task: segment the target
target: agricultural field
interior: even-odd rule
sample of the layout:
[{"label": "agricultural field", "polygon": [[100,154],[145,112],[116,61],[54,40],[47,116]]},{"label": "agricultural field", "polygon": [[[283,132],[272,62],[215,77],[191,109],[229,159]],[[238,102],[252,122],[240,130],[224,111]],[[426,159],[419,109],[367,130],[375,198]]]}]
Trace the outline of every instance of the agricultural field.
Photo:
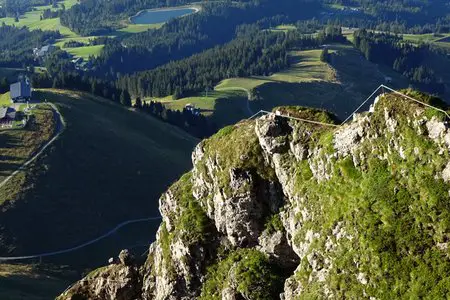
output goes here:
[{"label": "agricultural field", "polygon": [[[176,100],[169,97],[157,100],[162,102],[170,108],[182,110],[185,105],[189,103],[198,107],[205,116],[210,116],[220,126],[226,125],[249,116],[262,109],[269,110],[276,106],[285,105],[298,105],[309,106],[331,110],[343,119],[380,85],[385,83],[387,76],[393,80],[390,84],[393,88],[408,88],[408,82],[406,78],[386,67],[376,65],[366,60],[361,53],[350,45],[335,44],[328,47],[332,58],[329,64],[320,61],[321,49],[302,51],[290,51],[291,66],[287,69],[268,76],[261,76],[225,79],[214,88],[216,94],[210,94],[208,98],[203,95]],[[224,93],[231,93],[231,91],[241,96],[230,97]]]},{"label": "agricultural field", "polygon": [[404,40],[417,44],[422,43],[426,43],[445,50],[450,51],[450,34],[404,34],[403,37]]},{"label": "agricultural field", "polygon": [[270,82],[257,87],[253,92],[257,101],[252,101],[251,105],[254,111],[261,109],[269,110],[276,106],[283,105],[297,105],[310,106],[330,110],[336,114],[341,118],[345,118],[355,108],[381,84],[385,83],[385,77],[392,77],[392,83],[393,87],[407,87],[407,81],[400,75],[394,72],[382,69],[378,66],[364,59],[359,51],[348,45],[334,45],[330,47],[333,52],[332,59],[328,67],[331,71],[324,72],[322,76],[322,80],[306,81],[295,83],[286,81]]},{"label": "agricultural field", "polygon": [[66,51],[71,54],[75,57],[80,57],[86,60],[90,58],[89,57],[93,56],[95,57],[99,55],[104,47],[104,45],[95,45],[91,46],[87,46],[72,48],[62,48]]},{"label": "agricultural field", "polygon": [[296,30],[296,29],[295,25],[291,24],[287,24],[283,25],[279,25],[275,27],[270,29],[271,31],[276,32],[287,32],[291,30]]},{"label": "agricultural field", "polygon": [[443,39],[448,38],[450,35],[442,34],[403,34],[402,36],[404,40],[414,43],[418,43],[422,42],[427,43],[431,43],[438,42]]},{"label": "agricultural field", "polygon": [[[218,90],[227,88],[228,89],[235,87],[251,90],[263,84],[271,82],[283,82],[294,83],[318,81],[334,81],[334,71],[326,64],[320,61],[321,48],[316,50],[296,51],[290,51],[289,56],[291,66],[287,69],[273,74],[270,76],[261,76],[246,78],[235,78],[223,80],[215,89]],[[332,49],[329,53],[333,53]]]}]

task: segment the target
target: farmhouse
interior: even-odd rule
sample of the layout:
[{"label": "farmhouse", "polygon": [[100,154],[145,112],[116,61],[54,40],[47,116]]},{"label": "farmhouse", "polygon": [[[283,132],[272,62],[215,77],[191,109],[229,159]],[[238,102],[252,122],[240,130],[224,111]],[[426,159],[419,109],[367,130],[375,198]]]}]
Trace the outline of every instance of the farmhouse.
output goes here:
[{"label": "farmhouse", "polygon": [[28,79],[21,79],[20,81],[10,85],[10,97],[13,103],[14,102],[22,102],[29,101],[31,98],[31,86]]},{"label": "farmhouse", "polygon": [[200,110],[199,109],[195,107],[195,105],[188,103],[190,104],[186,104],[184,109],[187,111],[191,112],[194,115],[198,115],[200,114]]},{"label": "farmhouse", "polygon": [[16,112],[14,108],[10,107],[0,107],[0,124],[3,125],[9,124],[16,119]]},{"label": "farmhouse", "polygon": [[53,52],[57,49],[57,47],[53,45],[46,45],[39,49],[40,48],[35,48],[33,49],[33,53],[36,58],[43,58],[47,56]]}]

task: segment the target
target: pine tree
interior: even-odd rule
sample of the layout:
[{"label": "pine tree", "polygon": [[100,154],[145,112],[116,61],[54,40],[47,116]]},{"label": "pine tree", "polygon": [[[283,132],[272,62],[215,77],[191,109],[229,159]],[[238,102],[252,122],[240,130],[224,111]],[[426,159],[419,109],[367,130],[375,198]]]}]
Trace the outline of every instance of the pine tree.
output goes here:
[{"label": "pine tree", "polygon": [[138,108],[139,109],[143,108],[142,107],[142,101],[140,97],[137,97],[135,103],[134,107]]},{"label": "pine tree", "polygon": [[120,97],[120,103],[125,106],[128,107],[132,106],[131,105],[131,97],[127,90],[122,90]]},{"label": "pine tree", "polygon": [[322,51],[320,56],[320,60],[323,62],[329,62],[330,58],[330,54],[329,53],[328,48],[325,47]]}]

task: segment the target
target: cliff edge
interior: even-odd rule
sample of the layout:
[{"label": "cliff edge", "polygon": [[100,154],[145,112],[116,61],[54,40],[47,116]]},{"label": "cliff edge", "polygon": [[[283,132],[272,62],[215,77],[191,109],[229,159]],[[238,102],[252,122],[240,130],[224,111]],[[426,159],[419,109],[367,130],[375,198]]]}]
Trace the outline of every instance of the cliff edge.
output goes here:
[{"label": "cliff edge", "polygon": [[[227,127],[197,146],[192,156],[194,168],[171,187],[160,199],[160,211],[163,219],[144,266],[138,266],[128,259],[95,271],[61,295],[59,299],[257,299],[362,298],[377,299],[400,298],[444,298],[450,296],[450,262],[449,258],[450,214],[449,184],[450,178],[450,129],[443,113],[391,94],[383,94],[370,112],[357,115],[351,123],[337,127],[307,123],[277,116],[273,114]],[[333,116],[322,111],[297,107],[276,108],[285,115],[333,124]],[[410,91],[413,96],[428,102],[436,99]]]}]

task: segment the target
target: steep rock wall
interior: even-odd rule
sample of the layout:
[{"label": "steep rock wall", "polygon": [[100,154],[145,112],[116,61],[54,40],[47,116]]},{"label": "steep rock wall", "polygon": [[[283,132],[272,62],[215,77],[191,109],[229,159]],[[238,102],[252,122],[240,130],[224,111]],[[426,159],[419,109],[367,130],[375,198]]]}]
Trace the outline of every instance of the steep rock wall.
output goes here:
[{"label": "steep rock wall", "polygon": [[[160,199],[160,211],[163,219],[145,265],[141,267],[133,291],[138,290],[137,299],[245,299],[364,298],[377,299],[407,297],[421,297],[440,298],[449,296],[450,266],[448,245],[450,226],[450,201],[449,196],[450,166],[449,159],[450,131],[442,113],[391,95],[383,95],[371,112],[359,115],[349,124],[339,127],[310,124],[269,114],[254,121],[245,121],[223,129],[213,137],[200,143],[192,155],[194,168],[170,188]],[[114,287],[114,280],[123,281],[128,272],[111,272],[112,265],[95,277],[86,278],[64,294],[63,299],[104,299],[125,299],[129,294],[119,295],[121,290]],[[277,108],[284,114],[329,123],[333,122],[332,116],[324,112],[296,107]],[[99,276],[113,280],[98,281]]]}]

